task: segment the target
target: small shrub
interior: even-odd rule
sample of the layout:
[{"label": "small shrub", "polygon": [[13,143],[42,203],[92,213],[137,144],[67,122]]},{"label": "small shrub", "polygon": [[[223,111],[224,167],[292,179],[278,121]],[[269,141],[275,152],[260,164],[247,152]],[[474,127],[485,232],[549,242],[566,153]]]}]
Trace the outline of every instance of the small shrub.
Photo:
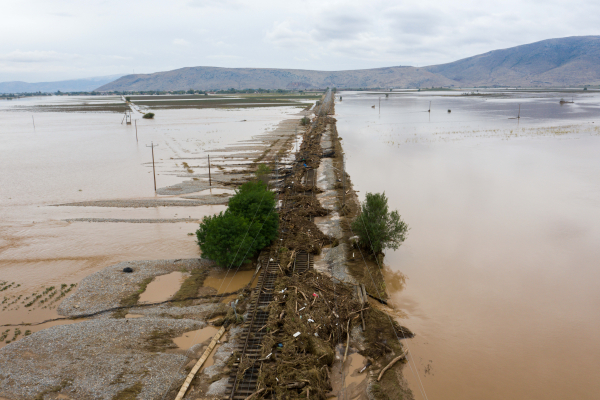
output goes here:
[{"label": "small shrub", "polygon": [[400,216],[397,211],[388,212],[387,198],[384,193],[367,193],[365,202],[362,205],[361,213],[352,223],[352,229],[358,236],[360,246],[371,250],[375,256],[381,254],[385,248],[397,249],[404,241],[409,229],[407,224],[401,220]]},{"label": "small shrub", "polygon": [[145,113],[143,116],[144,119],[153,119],[155,115],[154,113],[150,112],[149,113]]},{"label": "small shrub", "polygon": [[304,117],[300,120],[300,124],[303,126],[305,126],[309,124],[310,123],[310,119],[309,118],[305,116],[306,117]]}]

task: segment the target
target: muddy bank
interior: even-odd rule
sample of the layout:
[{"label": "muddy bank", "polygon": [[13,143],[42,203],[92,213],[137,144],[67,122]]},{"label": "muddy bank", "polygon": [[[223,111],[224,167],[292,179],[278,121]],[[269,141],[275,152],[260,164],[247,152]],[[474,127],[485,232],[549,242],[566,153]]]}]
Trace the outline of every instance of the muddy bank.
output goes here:
[{"label": "muddy bank", "polygon": [[79,206],[102,207],[132,208],[151,207],[192,207],[204,205],[210,205],[200,200],[177,200],[155,199],[128,200],[124,199],[122,200],[106,200],[88,201],[71,203],[59,204],[55,206]]},{"label": "muddy bank", "polygon": [[69,222],[96,222],[119,223],[168,223],[191,222],[199,222],[199,220],[190,218],[154,219],[128,219],[106,218],[74,218],[70,219],[65,219],[62,221]]},{"label": "muddy bank", "polygon": [[[237,279],[226,278],[222,271],[213,269],[213,263],[207,260],[185,259],[122,262],[84,278],[76,292],[63,301],[59,308],[61,314],[73,317],[124,304],[133,305],[129,312],[105,313],[82,322],[68,321],[69,325],[54,326],[32,334],[0,350],[0,398],[19,399],[43,398],[47,395],[76,399],[114,399],[128,391],[142,399],[159,399],[169,392],[167,398],[173,398],[187,372],[201,356],[215,329],[209,329],[206,334],[199,330],[209,327],[210,320],[216,323],[233,312],[230,307],[220,302],[226,294],[224,290],[239,289],[249,285],[254,274],[244,270]],[[239,329],[233,328],[221,342],[208,363],[198,374],[186,399],[210,391],[220,393],[225,386],[212,383],[224,376]],[[141,308],[134,306],[139,303],[157,301],[182,297],[181,301]],[[243,312],[244,291],[235,297],[239,301],[238,312]],[[190,294],[206,296],[205,300],[184,300]],[[134,271],[126,274],[122,268],[130,268]],[[207,277],[207,286],[202,285]]]},{"label": "muddy bank", "polygon": [[45,398],[43,394],[63,395],[73,399],[114,399],[121,391],[139,386],[138,397],[146,399],[158,399],[166,392],[174,380],[183,378],[182,364],[190,358],[183,354],[166,352],[177,348],[170,339],[190,330],[202,328],[205,324],[195,320],[155,318],[136,318],[132,319],[106,319],[89,321],[49,328],[4,347],[0,353],[0,396],[12,399],[24,399]]},{"label": "muddy bank", "polygon": [[[75,317],[79,315],[92,313],[106,309],[121,306],[121,299],[136,293],[140,290],[140,286],[146,281],[155,277],[177,271],[184,271],[203,270],[214,263],[201,259],[186,259],[179,260],[129,261],[110,266],[85,278],[81,281],[77,291],[61,303],[58,309],[59,314],[70,317]],[[130,268],[134,271],[130,273],[122,272],[124,268]]]}]

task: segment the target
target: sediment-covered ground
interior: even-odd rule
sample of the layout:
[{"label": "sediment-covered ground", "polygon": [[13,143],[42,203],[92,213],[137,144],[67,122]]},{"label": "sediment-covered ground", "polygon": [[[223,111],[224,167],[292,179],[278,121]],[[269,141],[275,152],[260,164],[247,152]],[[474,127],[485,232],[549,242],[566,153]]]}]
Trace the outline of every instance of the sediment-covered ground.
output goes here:
[{"label": "sediment-covered ground", "polygon": [[[358,212],[358,203],[348,176],[343,176],[343,153],[333,119],[325,112],[309,127],[299,128],[299,119],[287,120],[274,131],[257,138],[262,144],[235,146],[214,157],[218,170],[210,177],[223,187],[233,187],[251,178],[259,164],[264,163],[278,171],[272,176],[285,204],[295,204],[281,218],[282,236],[278,245],[282,273],[276,284],[278,294],[270,309],[258,390],[264,389],[257,398],[274,394],[288,398],[310,397],[324,399],[329,395],[359,399],[413,398],[403,379],[399,362],[377,383],[377,372],[402,351],[402,344],[394,339],[399,334],[413,335],[389,319],[383,311],[356,295],[357,285],[362,282],[375,297],[385,297],[380,278],[374,281],[370,275],[375,263],[358,264],[348,223]],[[187,374],[206,348],[208,339],[187,349],[177,347],[172,340],[186,332],[203,328],[210,324],[228,326],[228,332],[212,356],[214,364],[200,370],[184,399],[219,398],[226,394],[230,368],[238,356],[233,351],[242,334],[239,325],[248,315],[249,287],[227,294],[218,294],[216,289],[204,286],[204,281],[215,267],[212,263],[197,259],[148,261],[129,261],[110,266],[85,278],[75,293],[60,304],[59,313],[69,317],[88,317],[84,321],[50,328],[33,334],[0,350],[0,396],[11,399],[54,398],[87,399],[173,399]],[[189,195],[206,189],[207,174],[188,174],[191,180],[157,190],[157,194],[186,195],[179,199],[106,200],[63,204],[73,206],[128,207],[195,206],[203,204],[224,204],[230,195]],[[188,276],[168,302],[140,307],[139,296],[153,280],[174,272],[185,272]],[[301,277],[285,275],[299,249],[317,256],[314,270]],[[150,222],[143,219],[80,218],[72,221],[109,222]],[[316,185],[309,189],[306,174],[309,169],[315,170]],[[232,158],[249,159],[235,165],[236,170],[224,163]],[[153,222],[180,222],[189,220],[173,218]],[[236,311],[227,304],[237,299]],[[299,160],[304,169],[291,168]],[[294,160],[289,154],[292,149],[298,151]],[[315,197],[304,195],[309,190],[316,193]],[[112,311],[89,316],[107,309]],[[358,373],[367,366],[364,376]],[[293,332],[300,332],[299,340]]]}]

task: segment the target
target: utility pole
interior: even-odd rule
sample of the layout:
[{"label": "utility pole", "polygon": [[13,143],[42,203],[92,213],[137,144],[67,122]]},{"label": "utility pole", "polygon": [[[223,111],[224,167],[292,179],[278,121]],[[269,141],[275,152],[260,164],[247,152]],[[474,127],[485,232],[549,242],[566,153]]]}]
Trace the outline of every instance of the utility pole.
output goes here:
[{"label": "utility pole", "polygon": [[208,153],[208,163],[209,179],[209,186],[212,186],[211,180],[211,176],[210,161],[210,156]]},{"label": "utility pole", "polygon": [[343,187],[343,205],[345,205],[345,196],[346,192],[345,187],[345,175],[346,177],[345,168],[345,159],[343,159],[342,162],[342,169]]},{"label": "utility pole", "polygon": [[156,186],[156,179],[155,168],[154,153],[153,151],[154,147],[158,146],[158,144],[156,145],[153,144],[153,142],[151,142],[151,146],[147,146],[146,144],[146,147],[151,147],[152,151],[152,162],[154,179],[154,183],[155,193],[157,189]]},{"label": "utility pole", "polygon": [[32,118],[34,130],[35,132],[35,124],[34,117],[32,114]]},{"label": "utility pole", "polygon": [[380,109],[381,101],[381,96],[379,96],[379,114],[380,116],[380,111],[381,107]]},{"label": "utility pole", "polygon": [[136,142],[138,142],[138,138],[137,123],[137,118],[135,121],[136,137]]}]

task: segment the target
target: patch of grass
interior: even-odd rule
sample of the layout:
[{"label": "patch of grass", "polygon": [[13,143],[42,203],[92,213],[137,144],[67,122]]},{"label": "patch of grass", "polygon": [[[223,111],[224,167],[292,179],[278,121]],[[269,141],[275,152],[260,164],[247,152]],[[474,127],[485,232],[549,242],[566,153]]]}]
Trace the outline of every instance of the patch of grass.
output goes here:
[{"label": "patch of grass", "polygon": [[116,394],[112,399],[113,400],[136,400],[138,395],[141,393],[143,386],[141,382],[137,382],[137,383],[130,387],[124,389]]},{"label": "patch of grass", "polygon": [[177,347],[172,340],[173,335],[172,331],[168,330],[164,331],[158,330],[153,330],[147,340],[145,347],[145,349],[149,351],[154,353],[164,351],[168,349]]},{"label": "patch of grass", "polygon": [[192,305],[193,300],[183,300],[187,298],[196,296],[200,287],[202,287],[205,280],[208,274],[207,270],[203,269],[195,269],[191,271],[191,275],[183,282],[179,290],[175,294],[172,299],[176,301],[172,304],[182,307]]},{"label": "patch of grass", "polygon": [[35,398],[35,400],[44,400],[45,395],[59,392],[63,389],[68,385],[70,384],[70,380],[63,380],[60,384],[44,391],[38,394]]},{"label": "patch of grass", "polygon": [[[138,290],[122,299],[121,298],[120,305],[128,307],[133,306],[137,304],[140,296],[146,289],[148,284],[154,279],[154,277],[150,277],[145,279],[141,282]],[[127,313],[128,313],[128,309],[124,309],[116,311],[112,314],[112,318],[124,318]]]}]

